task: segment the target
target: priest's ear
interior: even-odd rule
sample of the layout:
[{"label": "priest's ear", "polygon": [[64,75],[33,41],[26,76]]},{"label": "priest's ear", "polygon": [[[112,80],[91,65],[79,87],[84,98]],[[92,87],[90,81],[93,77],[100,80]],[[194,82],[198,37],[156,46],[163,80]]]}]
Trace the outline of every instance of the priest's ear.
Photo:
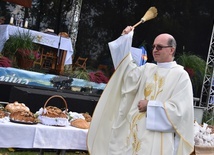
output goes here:
[{"label": "priest's ear", "polygon": [[177,50],[173,47],[171,47],[171,50],[170,52],[174,58],[175,55],[175,51]]}]

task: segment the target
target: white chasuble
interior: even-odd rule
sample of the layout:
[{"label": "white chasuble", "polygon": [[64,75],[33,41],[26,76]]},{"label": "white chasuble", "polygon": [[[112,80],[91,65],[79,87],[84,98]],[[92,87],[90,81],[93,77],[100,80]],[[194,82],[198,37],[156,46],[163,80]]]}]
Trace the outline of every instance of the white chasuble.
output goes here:
[{"label": "white chasuble", "polygon": [[[118,55],[117,58],[115,65],[117,68],[115,72],[112,76],[100,98],[93,114],[92,120],[88,134],[87,142],[88,146],[88,150],[91,155],[174,155],[188,155],[194,150],[193,127],[194,120],[193,111],[193,97],[191,83],[187,72],[180,66],[175,63],[169,68],[162,67],[154,64],[148,63],[140,67],[133,63],[132,55],[129,52],[121,50],[120,45],[116,45],[116,51],[115,50],[111,43],[109,45],[111,52],[119,52],[116,54],[122,55],[120,63]],[[151,101],[150,109],[143,113],[139,113],[137,106],[138,102],[142,99],[145,99]],[[167,120],[168,124],[173,128],[169,130],[165,130],[160,126],[164,126],[163,124],[157,121],[161,120],[160,109],[165,113],[163,120]],[[175,135],[178,136],[178,140],[177,145],[175,145]],[[129,33],[125,39],[132,39],[132,33],[130,37],[128,37]],[[155,103],[162,103],[162,107],[156,105]],[[147,128],[152,125],[154,129]]]}]

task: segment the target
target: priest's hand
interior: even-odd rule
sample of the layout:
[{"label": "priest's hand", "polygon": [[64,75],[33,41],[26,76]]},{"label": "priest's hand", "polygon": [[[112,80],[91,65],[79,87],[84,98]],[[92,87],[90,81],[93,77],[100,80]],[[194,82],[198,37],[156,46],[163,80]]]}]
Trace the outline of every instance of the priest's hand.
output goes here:
[{"label": "priest's hand", "polygon": [[148,100],[140,100],[138,104],[138,108],[139,112],[146,112],[148,103]]},{"label": "priest's hand", "polygon": [[134,27],[130,26],[128,26],[123,30],[121,35],[127,34],[133,30],[134,30]]}]

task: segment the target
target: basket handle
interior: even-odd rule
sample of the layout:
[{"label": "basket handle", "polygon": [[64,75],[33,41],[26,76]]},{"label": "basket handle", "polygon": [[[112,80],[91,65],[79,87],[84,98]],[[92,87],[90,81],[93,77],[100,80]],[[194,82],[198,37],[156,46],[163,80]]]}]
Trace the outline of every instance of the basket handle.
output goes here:
[{"label": "basket handle", "polygon": [[65,108],[66,112],[68,111],[67,104],[66,100],[61,96],[59,95],[54,95],[52,96],[46,101],[44,105],[44,110],[47,104],[52,98],[57,98],[55,97],[61,98],[64,102],[65,106],[66,110]]}]

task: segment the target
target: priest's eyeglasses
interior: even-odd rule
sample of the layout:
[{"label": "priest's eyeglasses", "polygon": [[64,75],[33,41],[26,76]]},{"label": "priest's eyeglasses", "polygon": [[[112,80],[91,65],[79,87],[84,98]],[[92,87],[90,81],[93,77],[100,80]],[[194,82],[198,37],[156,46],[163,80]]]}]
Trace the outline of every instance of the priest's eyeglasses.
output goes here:
[{"label": "priest's eyeglasses", "polygon": [[153,45],[152,48],[153,51],[156,47],[156,51],[157,49],[158,51],[163,49],[164,48],[173,47],[171,46],[167,46],[157,45]]}]

